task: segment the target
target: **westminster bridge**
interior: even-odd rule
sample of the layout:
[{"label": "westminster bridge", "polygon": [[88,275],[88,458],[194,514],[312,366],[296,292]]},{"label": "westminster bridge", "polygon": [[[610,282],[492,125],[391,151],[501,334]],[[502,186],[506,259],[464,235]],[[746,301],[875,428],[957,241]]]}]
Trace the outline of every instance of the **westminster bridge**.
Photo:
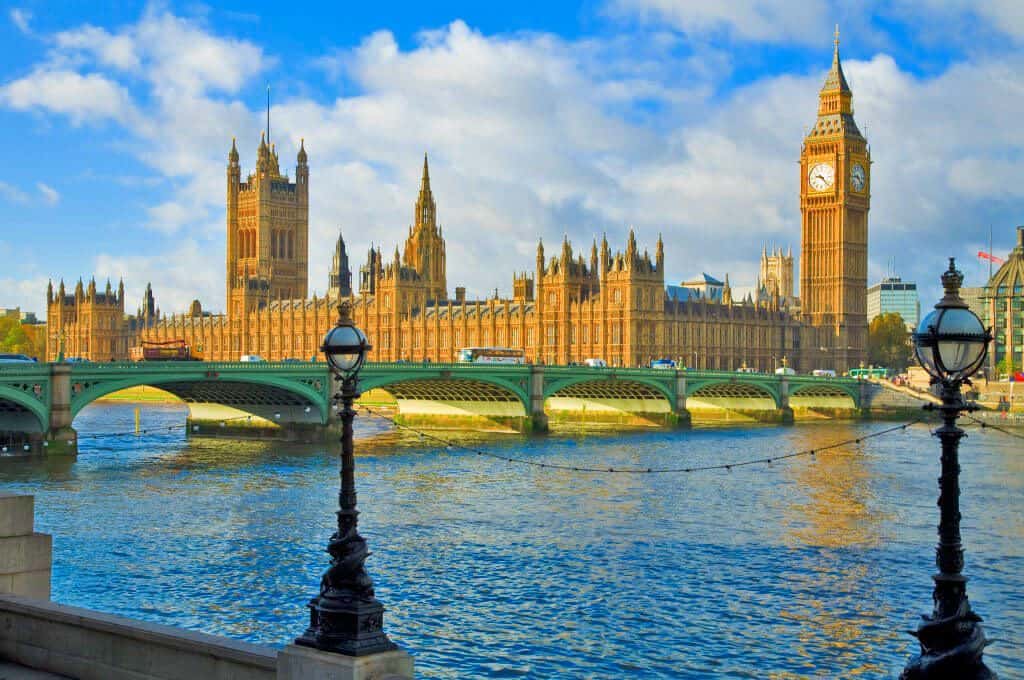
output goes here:
[{"label": "westminster bridge", "polygon": [[[688,426],[693,418],[714,420],[753,420],[790,423],[796,418],[859,417],[887,409],[906,409],[919,405],[908,398],[899,399],[876,385],[855,379],[713,371],[580,367],[576,366],[412,363],[368,363],[360,373],[360,386],[367,400],[384,391],[394,402],[399,423],[453,427],[497,427],[527,432],[545,432],[551,423],[616,423],[630,425]],[[75,453],[78,436],[72,425],[76,415],[90,403],[114,392],[140,386],[153,386],[179,397],[188,407],[187,429],[190,434],[214,434],[312,440],[332,431],[337,419],[332,397],[337,390],[325,363],[162,362],[7,365],[0,367],[0,429],[5,441],[36,452]]]}]

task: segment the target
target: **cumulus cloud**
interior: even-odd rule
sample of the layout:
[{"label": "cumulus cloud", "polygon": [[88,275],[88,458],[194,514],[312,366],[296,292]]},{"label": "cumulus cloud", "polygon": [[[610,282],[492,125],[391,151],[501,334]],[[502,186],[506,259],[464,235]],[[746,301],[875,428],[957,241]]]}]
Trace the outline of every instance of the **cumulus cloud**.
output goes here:
[{"label": "cumulus cloud", "polygon": [[44,201],[50,205],[56,205],[60,200],[60,193],[52,187],[42,182],[37,182],[36,186]]},{"label": "cumulus cloud", "polygon": [[42,109],[54,113],[66,115],[74,125],[105,120],[125,122],[134,117],[131,98],[126,90],[115,82],[97,73],[82,74],[73,70],[52,69],[47,65],[34,70],[31,74],[0,87],[0,103],[16,110]]},{"label": "cumulus cloud", "polygon": [[[125,283],[126,311],[132,314],[140,302],[147,283],[151,282],[161,311],[168,314],[185,310],[193,299],[197,298],[201,292],[219,290],[224,281],[223,273],[224,251],[193,239],[187,239],[165,252],[133,255],[100,254],[95,258],[94,269],[97,281],[108,279],[115,283],[123,277]],[[214,309],[222,309],[221,296],[205,299],[205,306]]]}]

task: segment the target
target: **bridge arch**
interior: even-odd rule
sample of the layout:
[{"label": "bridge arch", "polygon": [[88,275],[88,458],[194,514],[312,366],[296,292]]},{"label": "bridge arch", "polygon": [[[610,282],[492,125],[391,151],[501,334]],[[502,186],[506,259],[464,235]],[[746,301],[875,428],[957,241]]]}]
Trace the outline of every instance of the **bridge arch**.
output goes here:
[{"label": "bridge arch", "polygon": [[360,379],[360,389],[364,393],[372,389],[383,390],[395,398],[397,405],[397,416],[400,421],[409,424],[417,423],[427,426],[464,425],[496,426],[522,430],[529,415],[529,398],[526,389],[526,379],[488,375],[482,373],[467,377],[448,375],[427,375],[420,372],[411,374],[399,373],[384,373],[372,374]]},{"label": "bridge arch", "polygon": [[776,386],[764,381],[732,379],[693,381],[687,383],[687,408],[691,410],[703,408],[718,408],[728,410],[776,410],[782,407],[782,398]]},{"label": "bridge arch", "polygon": [[[101,397],[125,389],[142,386],[156,387],[175,395],[187,404],[191,414],[195,415],[195,405],[199,404],[224,406],[270,420],[283,409],[290,409],[289,419],[326,424],[329,416],[326,385],[307,384],[274,376],[248,375],[210,376],[210,370],[197,375],[149,374],[108,379],[72,378],[71,393],[71,415],[72,419],[84,408]],[[321,382],[326,384],[326,377]]]},{"label": "bridge arch", "polygon": [[860,393],[859,386],[840,383],[822,382],[799,384],[791,388],[790,395],[790,405],[795,408],[805,406],[812,408],[830,408],[853,409],[860,408]]},{"label": "bridge arch", "polygon": [[45,432],[49,426],[49,412],[47,406],[26,391],[10,385],[0,384],[0,430],[7,431],[34,432]]},{"label": "bridge arch", "polygon": [[621,376],[609,373],[584,371],[582,375],[563,375],[550,380],[544,385],[545,410],[550,420],[567,424],[582,423],[609,423],[636,426],[656,426],[671,425],[676,422],[675,407],[675,396],[669,387],[663,382],[640,375]]}]

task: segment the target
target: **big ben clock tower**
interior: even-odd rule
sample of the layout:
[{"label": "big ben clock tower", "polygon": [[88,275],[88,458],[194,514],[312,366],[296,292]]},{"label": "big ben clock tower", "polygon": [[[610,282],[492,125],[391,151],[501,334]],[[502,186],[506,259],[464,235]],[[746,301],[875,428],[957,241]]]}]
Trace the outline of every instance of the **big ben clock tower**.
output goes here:
[{"label": "big ben clock tower", "polygon": [[802,353],[808,363],[805,369],[830,368],[843,372],[866,360],[867,334],[866,306],[868,215],[870,196],[870,154],[867,141],[854,122],[851,91],[842,70],[839,54],[839,33],[837,25],[833,63],[820,93],[817,121],[804,140],[800,161],[801,252],[800,263],[800,293],[803,318],[808,327],[802,341]]}]

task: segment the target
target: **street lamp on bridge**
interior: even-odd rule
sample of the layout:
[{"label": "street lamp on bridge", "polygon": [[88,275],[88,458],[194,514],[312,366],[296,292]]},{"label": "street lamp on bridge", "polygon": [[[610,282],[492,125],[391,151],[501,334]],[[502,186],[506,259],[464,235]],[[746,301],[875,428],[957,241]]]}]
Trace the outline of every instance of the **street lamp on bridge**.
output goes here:
[{"label": "street lamp on bridge", "polygon": [[350,316],[350,303],[344,301],[339,304],[337,324],[326,335],[321,348],[334,375],[341,380],[341,392],[334,397],[341,400],[342,408],[339,414],[342,422],[341,481],[337,527],[328,544],[327,551],[331,556],[331,565],[322,577],[320,594],[309,601],[310,624],[305,633],[296,640],[296,644],[351,656],[363,656],[397,649],[383,631],[383,606],[376,599],[372,580],[363,566],[369,554],[366,542],[357,532],[358,510],[354,474],[353,433],[354,399],[358,397],[358,374],[371,347],[364,333],[356,327]]},{"label": "street lamp on bridge", "polygon": [[967,577],[962,574],[964,561],[960,530],[958,446],[965,432],[955,425],[960,412],[977,410],[977,405],[965,403],[960,389],[984,362],[991,334],[958,294],[964,277],[955,267],[954,257],[949,259],[949,269],[940,277],[946,294],[930,313],[921,321],[913,339],[918,360],[930,375],[932,384],[940,384],[941,405],[935,407],[941,414],[943,425],[933,433],[939,437],[942,447],[939,505],[940,509],[939,540],[936,552],[938,573],[934,575],[933,614],[924,617],[915,634],[920,643],[921,653],[910,660],[900,677],[904,680],[934,680],[949,678],[968,680],[994,679],[996,675],[985,666],[982,657],[984,648],[988,643],[980,624],[981,618],[971,610],[966,591]]}]

